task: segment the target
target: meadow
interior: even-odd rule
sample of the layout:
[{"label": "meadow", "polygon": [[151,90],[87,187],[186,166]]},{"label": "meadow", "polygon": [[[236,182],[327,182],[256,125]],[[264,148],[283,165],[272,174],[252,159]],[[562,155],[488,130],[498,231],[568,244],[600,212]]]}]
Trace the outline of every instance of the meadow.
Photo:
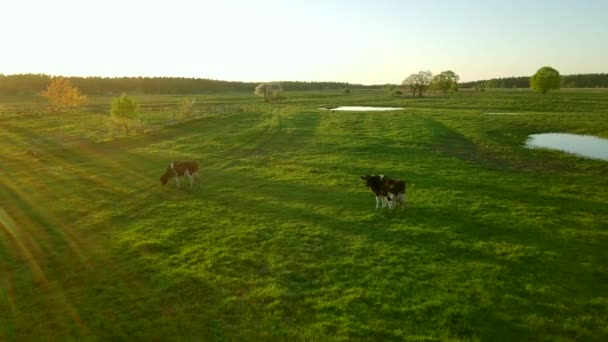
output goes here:
[{"label": "meadow", "polygon": [[[392,97],[382,90],[354,90],[350,95],[335,91],[287,92],[285,100],[268,104],[248,93],[225,93],[194,96],[199,104],[242,105],[245,110],[210,114],[144,134],[109,138],[93,133],[108,121],[111,97],[92,97],[89,107],[70,113],[46,115],[4,113],[0,118],[0,340],[80,340],[342,341],[515,341],[519,340],[608,341],[608,162],[523,146],[529,134],[547,132],[581,133],[608,138],[608,90],[564,90],[543,95],[527,91],[461,92],[452,96],[430,95],[423,98]],[[380,173],[407,181],[408,202],[405,211],[376,210],[374,198],[359,176]],[[171,160],[193,158],[201,162],[201,188],[190,190],[160,185],[159,177]],[[184,95],[139,96],[146,120],[162,122]],[[333,112],[321,108],[341,105],[396,106],[405,109],[391,112]],[[0,97],[0,104],[36,105],[40,97]],[[81,139],[66,146],[51,138],[58,132]],[[523,115],[489,115],[485,113],[517,113]]]}]

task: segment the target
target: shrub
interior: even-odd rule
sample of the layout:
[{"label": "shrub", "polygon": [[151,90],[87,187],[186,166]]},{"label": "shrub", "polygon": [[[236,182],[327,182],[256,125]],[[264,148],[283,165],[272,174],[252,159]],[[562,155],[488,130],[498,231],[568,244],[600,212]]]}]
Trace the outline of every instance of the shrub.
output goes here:
[{"label": "shrub", "polygon": [[120,97],[114,99],[112,103],[111,114],[112,119],[117,123],[122,126],[125,133],[129,134],[130,129],[129,128],[135,121],[139,116],[139,106],[135,100],[123,93]]},{"label": "shrub", "polygon": [[48,99],[51,104],[51,110],[59,112],[72,108],[84,105],[86,104],[88,100],[86,95],[81,94],[79,89],[73,86],[67,78],[61,77],[54,77],[50,82],[47,88],[42,95]]}]

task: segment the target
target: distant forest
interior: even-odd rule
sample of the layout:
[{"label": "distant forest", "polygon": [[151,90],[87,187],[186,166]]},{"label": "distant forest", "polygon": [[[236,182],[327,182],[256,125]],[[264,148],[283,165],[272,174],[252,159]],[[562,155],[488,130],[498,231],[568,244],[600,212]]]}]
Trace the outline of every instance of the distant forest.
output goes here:
[{"label": "distant forest", "polygon": [[[68,77],[73,85],[77,87],[85,94],[98,95],[111,95],[123,93],[136,94],[190,94],[209,93],[227,91],[253,91],[258,82],[244,82],[226,81],[198,78],[162,77]],[[51,75],[41,74],[24,74],[6,75],[0,74],[0,95],[19,95],[38,94],[45,90],[51,79]],[[382,87],[387,85],[369,85],[353,84],[342,82],[313,82],[285,81],[280,83],[284,91],[313,90],[369,89]],[[608,88],[608,74],[602,73],[595,74],[561,75],[561,88]],[[459,83],[459,88],[530,88],[530,77],[522,76]]]},{"label": "distant forest", "polygon": [[[99,77],[68,77],[72,84],[81,90],[84,94],[103,95],[118,94],[124,92],[128,93],[153,94],[186,94],[209,93],[225,91],[253,91],[259,83],[249,82],[239,82],[194,78],[164,77],[119,77],[115,78]],[[51,79],[51,75],[39,74],[26,74],[4,75],[0,74],[0,95],[20,95],[37,94],[45,90]],[[309,82],[285,81],[280,83],[284,91],[307,90],[335,90],[365,88],[373,88],[379,86],[369,86],[339,82]]]},{"label": "distant forest", "polygon": [[[562,75],[561,78],[561,88],[608,88],[608,74],[602,73],[598,73],[596,74],[584,74]],[[523,76],[521,77],[495,78],[494,79],[459,83],[459,88],[530,88],[530,77]]]}]

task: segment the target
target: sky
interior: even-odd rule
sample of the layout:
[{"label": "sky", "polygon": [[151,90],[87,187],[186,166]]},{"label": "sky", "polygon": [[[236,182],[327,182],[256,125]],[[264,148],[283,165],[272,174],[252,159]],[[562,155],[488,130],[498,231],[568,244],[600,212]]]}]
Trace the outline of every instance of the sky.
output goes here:
[{"label": "sky", "polygon": [[551,66],[564,74],[608,72],[608,0],[486,0],[482,1],[454,0],[395,1],[381,0],[275,0],[253,1],[219,0],[3,0],[0,4],[0,74],[33,73],[69,76],[177,76],[239,81],[335,81],[366,84],[399,83],[409,75],[425,69],[436,73],[453,69],[465,81],[514,76],[529,76],[542,66]]}]

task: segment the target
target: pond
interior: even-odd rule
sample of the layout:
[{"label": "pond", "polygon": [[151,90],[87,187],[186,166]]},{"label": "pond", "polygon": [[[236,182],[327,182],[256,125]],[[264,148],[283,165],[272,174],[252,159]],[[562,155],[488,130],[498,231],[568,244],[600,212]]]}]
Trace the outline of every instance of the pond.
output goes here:
[{"label": "pond", "polygon": [[380,107],[358,106],[339,106],[341,107],[329,108],[322,108],[325,109],[335,111],[384,111],[401,110],[405,108],[400,107]]},{"label": "pond", "polygon": [[562,133],[544,133],[530,135],[526,145],[529,148],[542,148],[555,149],[585,157],[596,159],[607,160],[608,162],[608,139],[599,138],[594,136]]}]

